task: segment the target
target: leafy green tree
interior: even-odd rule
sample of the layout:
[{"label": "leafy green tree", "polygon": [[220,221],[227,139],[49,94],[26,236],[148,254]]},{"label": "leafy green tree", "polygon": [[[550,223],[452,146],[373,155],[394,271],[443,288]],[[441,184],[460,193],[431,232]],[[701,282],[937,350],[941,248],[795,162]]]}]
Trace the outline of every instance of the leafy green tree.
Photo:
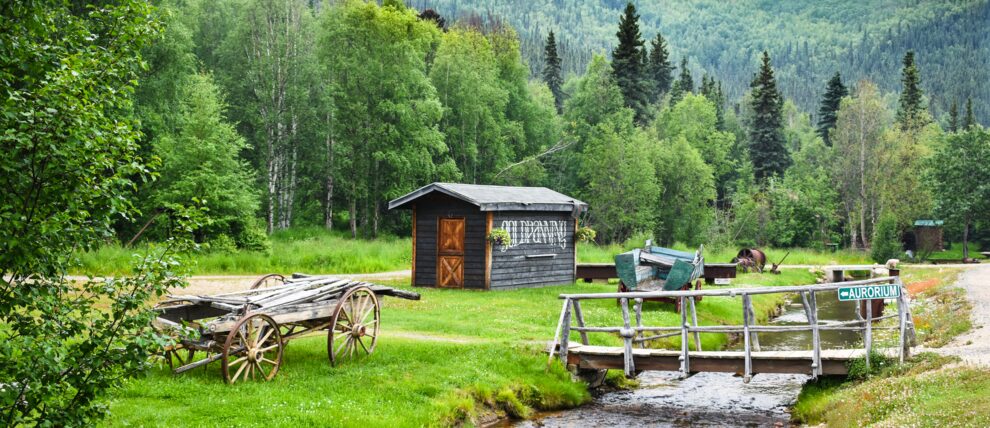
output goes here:
[{"label": "leafy green tree", "polygon": [[951,105],[949,112],[948,130],[951,134],[957,132],[960,128],[959,116],[958,107],[957,101],[954,99]]},{"label": "leafy green tree", "polygon": [[769,201],[769,219],[766,225],[766,234],[772,245],[783,247],[811,247],[824,248],[825,244],[833,242],[833,231],[838,224],[838,194],[831,181],[829,166],[833,161],[831,149],[825,146],[820,138],[815,138],[801,146],[794,156],[794,165],[787,170],[783,179],[774,181],[768,189],[767,194]]},{"label": "leafy green tree", "polygon": [[653,162],[657,177],[657,186],[660,190],[659,198],[653,207],[656,216],[654,232],[654,238],[663,245],[671,245],[675,242],[681,242],[691,245],[698,244],[711,223],[714,212],[715,186],[711,167],[703,159],[700,153],[690,145],[684,135],[678,135],[672,138],[661,140],[653,152]]},{"label": "leafy green tree", "polygon": [[[426,71],[425,59],[441,36],[440,30],[431,22],[420,20],[411,9],[382,8],[372,3],[349,2],[323,15],[320,25],[318,56],[324,78],[327,82],[328,106],[331,110],[335,166],[338,176],[348,178],[338,186],[337,195],[346,201],[352,235],[358,235],[359,217],[372,234],[377,233],[384,201],[397,197],[425,182],[457,178],[456,167],[450,159],[443,135],[438,128],[444,109]],[[438,51],[433,70],[444,68]]]},{"label": "leafy green tree", "polygon": [[943,145],[938,146],[930,160],[925,177],[935,199],[935,213],[941,217],[962,227],[963,233],[963,258],[969,258],[968,247],[970,227],[976,222],[988,220],[990,209],[990,170],[986,167],[990,162],[990,131],[971,128],[965,131],[947,135]]},{"label": "leafy green tree", "polygon": [[735,143],[735,135],[717,129],[717,110],[714,104],[705,97],[688,93],[682,100],[675,105],[661,112],[654,125],[660,138],[671,141],[679,137],[683,138],[702,158],[709,167],[720,198],[726,194],[737,165],[734,159],[729,156]]},{"label": "leafy green tree", "polygon": [[756,178],[761,182],[772,176],[781,176],[791,163],[790,156],[784,144],[784,139],[782,133],[782,113],[783,101],[782,96],[777,88],[773,70],[768,53],[763,51],[761,67],[751,84],[753,117],[750,126],[749,134],[750,158],[753,164]]},{"label": "leafy green tree", "polygon": [[259,196],[254,184],[255,178],[251,166],[239,158],[239,153],[248,148],[245,141],[225,119],[226,104],[209,74],[194,74],[186,79],[180,93],[181,103],[174,107],[178,110],[177,131],[174,135],[164,135],[155,141],[155,154],[162,160],[159,179],[151,187],[151,204],[146,211],[170,208],[198,198],[208,210],[199,233],[200,240],[207,241],[226,234],[243,247],[249,243],[248,236],[253,236],[254,218],[260,206]]},{"label": "leafy green tree", "polygon": [[901,81],[902,87],[896,119],[903,130],[918,128],[924,126],[928,120],[923,102],[923,91],[920,86],[920,77],[914,59],[914,51],[907,51],[902,62],[903,67]]},{"label": "leafy green tree", "polygon": [[561,73],[561,60],[559,56],[555,37],[553,31],[550,31],[547,37],[545,49],[545,64],[542,75],[543,80],[550,89],[554,97],[556,108],[559,114],[563,112],[563,107],[564,95],[562,90],[563,80]]},{"label": "leafy green tree", "polygon": [[624,13],[620,17],[619,28],[617,32],[618,44],[612,53],[612,70],[625,102],[625,105],[633,110],[637,123],[645,123],[649,115],[648,103],[649,88],[644,67],[646,62],[645,43],[640,34],[639,19],[635,6],[631,2],[626,5]]},{"label": "leafy green tree", "polygon": [[666,41],[658,31],[655,39],[651,40],[651,48],[649,52],[649,63],[648,72],[653,88],[651,101],[655,103],[659,102],[671,89],[673,82],[673,67],[670,61],[670,57]]},{"label": "leafy green tree", "polygon": [[891,259],[899,258],[901,252],[900,231],[898,227],[898,223],[895,217],[887,214],[882,214],[874,230],[874,234],[872,239],[871,258],[875,263],[884,263]]},{"label": "leafy green tree", "polygon": [[486,183],[497,170],[507,165],[513,157],[512,148],[505,134],[505,112],[508,101],[508,92],[498,85],[499,72],[492,46],[488,39],[478,31],[466,28],[455,28],[443,34],[443,40],[437,53],[430,77],[444,107],[444,113],[440,128],[444,134],[451,154],[466,183]]},{"label": "leafy green tree", "polygon": [[613,116],[593,128],[585,144],[582,156],[581,175],[587,184],[578,195],[592,207],[588,212],[588,222],[597,232],[597,237],[605,243],[623,242],[635,233],[651,230],[657,194],[661,187],[655,182],[653,165],[650,161],[649,141],[644,133],[632,125],[632,112],[627,110],[622,114]]},{"label": "leafy green tree", "polygon": [[[138,216],[130,198],[136,181],[151,179],[149,161],[138,156],[138,124],[131,112],[135,81],[142,65],[140,53],[160,31],[155,12],[146,1],[103,1],[99,7],[85,7],[67,2],[25,1],[0,5],[0,94],[0,126],[4,131],[0,141],[0,324],[0,422],[5,426],[94,426],[108,411],[103,400],[108,392],[148,367],[151,354],[168,341],[148,327],[153,315],[148,303],[182,282],[176,275],[177,263],[166,251],[142,258],[132,277],[74,282],[65,276],[77,263],[77,252],[94,249],[112,235],[111,225],[116,219]],[[183,226],[191,226],[180,211],[173,218]],[[174,248],[178,239],[165,246]]]},{"label": "leafy green tree", "polygon": [[824,142],[826,146],[831,146],[831,142],[829,134],[835,125],[836,119],[836,113],[839,109],[842,98],[848,96],[848,90],[842,81],[840,73],[837,71],[827,84],[825,93],[822,98],[818,113],[819,119],[817,125],[817,132]]}]

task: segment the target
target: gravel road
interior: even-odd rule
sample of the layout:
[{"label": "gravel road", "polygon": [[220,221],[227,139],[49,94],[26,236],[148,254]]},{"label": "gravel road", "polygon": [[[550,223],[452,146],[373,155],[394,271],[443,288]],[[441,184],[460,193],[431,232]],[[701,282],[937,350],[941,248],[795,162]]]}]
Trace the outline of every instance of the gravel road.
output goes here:
[{"label": "gravel road", "polygon": [[971,331],[958,337],[951,343],[942,348],[932,350],[947,355],[955,355],[961,357],[965,363],[968,363],[990,367],[990,264],[970,268],[961,273],[956,285],[966,290],[968,297],[973,305],[972,313],[973,327]]}]

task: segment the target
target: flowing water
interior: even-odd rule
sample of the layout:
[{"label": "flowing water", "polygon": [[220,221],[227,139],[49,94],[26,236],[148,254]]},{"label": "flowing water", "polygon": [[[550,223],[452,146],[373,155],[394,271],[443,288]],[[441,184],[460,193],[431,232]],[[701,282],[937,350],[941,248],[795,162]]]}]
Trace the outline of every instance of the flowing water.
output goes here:
[{"label": "flowing water", "polygon": [[[788,426],[790,422],[790,409],[808,376],[802,375],[758,374],[746,385],[740,377],[725,373],[699,373],[681,380],[678,372],[645,371],[638,376],[640,387],[636,389],[602,393],[590,403],[577,409],[556,413],[548,413],[534,420],[518,423],[518,427],[585,427],[589,426],[662,427],[715,426],[743,427]],[[819,320],[822,324],[855,319],[856,304],[852,302],[839,302],[834,292],[817,294]],[[807,350],[812,348],[810,332],[761,333],[759,339],[762,350]],[[851,331],[821,331],[822,348],[846,348],[858,345],[861,340],[859,332]],[[772,325],[807,324],[807,318],[799,299],[784,306],[782,313],[772,321]],[[731,347],[740,350],[741,344]]]}]

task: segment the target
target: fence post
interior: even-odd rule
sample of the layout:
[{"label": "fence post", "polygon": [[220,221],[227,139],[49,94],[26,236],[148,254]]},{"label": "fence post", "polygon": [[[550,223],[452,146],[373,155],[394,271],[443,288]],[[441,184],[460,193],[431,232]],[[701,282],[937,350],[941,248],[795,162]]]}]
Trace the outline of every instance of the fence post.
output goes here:
[{"label": "fence post", "polygon": [[570,326],[571,316],[571,299],[565,299],[564,313],[562,319],[562,329],[559,355],[566,369],[569,343]]},{"label": "fence post", "polygon": [[551,344],[550,349],[548,360],[548,366],[551,364],[554,357],[555,349],[556,346],[559,346],[559,340],[564,321],[564,317],[567,311],[569,304],[569,299],[565,298],[558,323],[555,333],[553,341]]},{"label": "fence post", "polygon": [[816,317],[813,311],[812,300],[809,296],[814,294],[813,290],[812,292],[801,292],[802,304],[805,310],[808,323],[812,331],[812,335],[813,355],[811,367],[812,367],[812,377],[817,378],[819,374],[819,365],[818,356],[820,353],[820,345],[819,332]]},{"label": "fence post", "polygon": [[[642,327],[642,313],[643,299],[637,298],[633,300],[635,302],[634,306],[636,321],[636,327],[638,328]],[[644,335],[642,331],[637,329],[635,336],[637,339],[643,337]],[[646,347],[645,342],[640,342],[640,347],[644,348]]]},{"label": "fence post", "polygon": [[872,348],[872,304],[867,303],[865,306],[866,317],[865,338],[866,362],[866,366],[868,373],[871,365],[871,361],[870,355]]},{"label": "fence post", "polygon": [[[690,306],[691,310],[693,327],[698,327],[698,320],[696,308],[696,299],[693,295],[690,298]],[[702,347],[700,337],[700,332],[696,331],[694,333],[694,338],[696,346],[696,351],[702,351]]]},{"label": "fence post", "polygon": [[679,299],[681,310],[681,354],[680,359],[682,376],[688,376],[690,373],[689,348],[688,331],[687,313],[685,309],[686,297],[680,297]]},{"label": "fence post", "polygon": [[823,374],[823,369],[821,359],[821,344],[820,335],[818,314],[816,293],[815,291],[811,291],[809,296],[810,300],[809,304],[811,305],[813,317],[813,333],[815,345],[813,352],[814,363],[816,366],[817,374],[819,375]]},{"label": "fence post", "polygon": [[627,377],[635,377],[635,370],[632,344],[635,333],[631,328],[629,311],[628,298],[620,298],[624,327],[621,335],[624,340],[624,372]]},{"label": "fence post", "polygon": [[[574,315],[578,327],[586,327],[584,322],[579,300],[574,300],[572,303],[573,307]],[[581,339],[583,345],[589,345],[589,341],[588,339],[587,332],[583,331],[579,332]]]},{"label": "fence post", "polygon": [[752,377],[751,343],[750,330],[750,313],[749,309],[750,303],[750,296],[747,294],[742,294],[743,307],[744,347],[745,358],[744,363],[744,383],[749,383]]}]

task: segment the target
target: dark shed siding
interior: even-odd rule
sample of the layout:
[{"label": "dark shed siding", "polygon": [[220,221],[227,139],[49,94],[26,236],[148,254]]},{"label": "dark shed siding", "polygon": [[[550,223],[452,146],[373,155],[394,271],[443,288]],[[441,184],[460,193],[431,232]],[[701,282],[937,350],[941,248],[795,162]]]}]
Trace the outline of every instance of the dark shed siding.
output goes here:
[{"label": "dark shed siding", "polygon": [[574,281],[574,220],[569,213],[551,212],[495,212],[493,218],[493,228],[503,228],[509,231],[512,238],[511,248],[493,247],[492,254],[491,289],[508,288],[571,283]]},{"label": "dark shed siding", "polygon": [[484,288],[485,272],[484,273],[486,215],[473,205],[445,195],[431,194],[416,200],[416,266],[414,284],[426,286],[436,286],[438,217],[464,217],[465,221],[464,288]]}]

